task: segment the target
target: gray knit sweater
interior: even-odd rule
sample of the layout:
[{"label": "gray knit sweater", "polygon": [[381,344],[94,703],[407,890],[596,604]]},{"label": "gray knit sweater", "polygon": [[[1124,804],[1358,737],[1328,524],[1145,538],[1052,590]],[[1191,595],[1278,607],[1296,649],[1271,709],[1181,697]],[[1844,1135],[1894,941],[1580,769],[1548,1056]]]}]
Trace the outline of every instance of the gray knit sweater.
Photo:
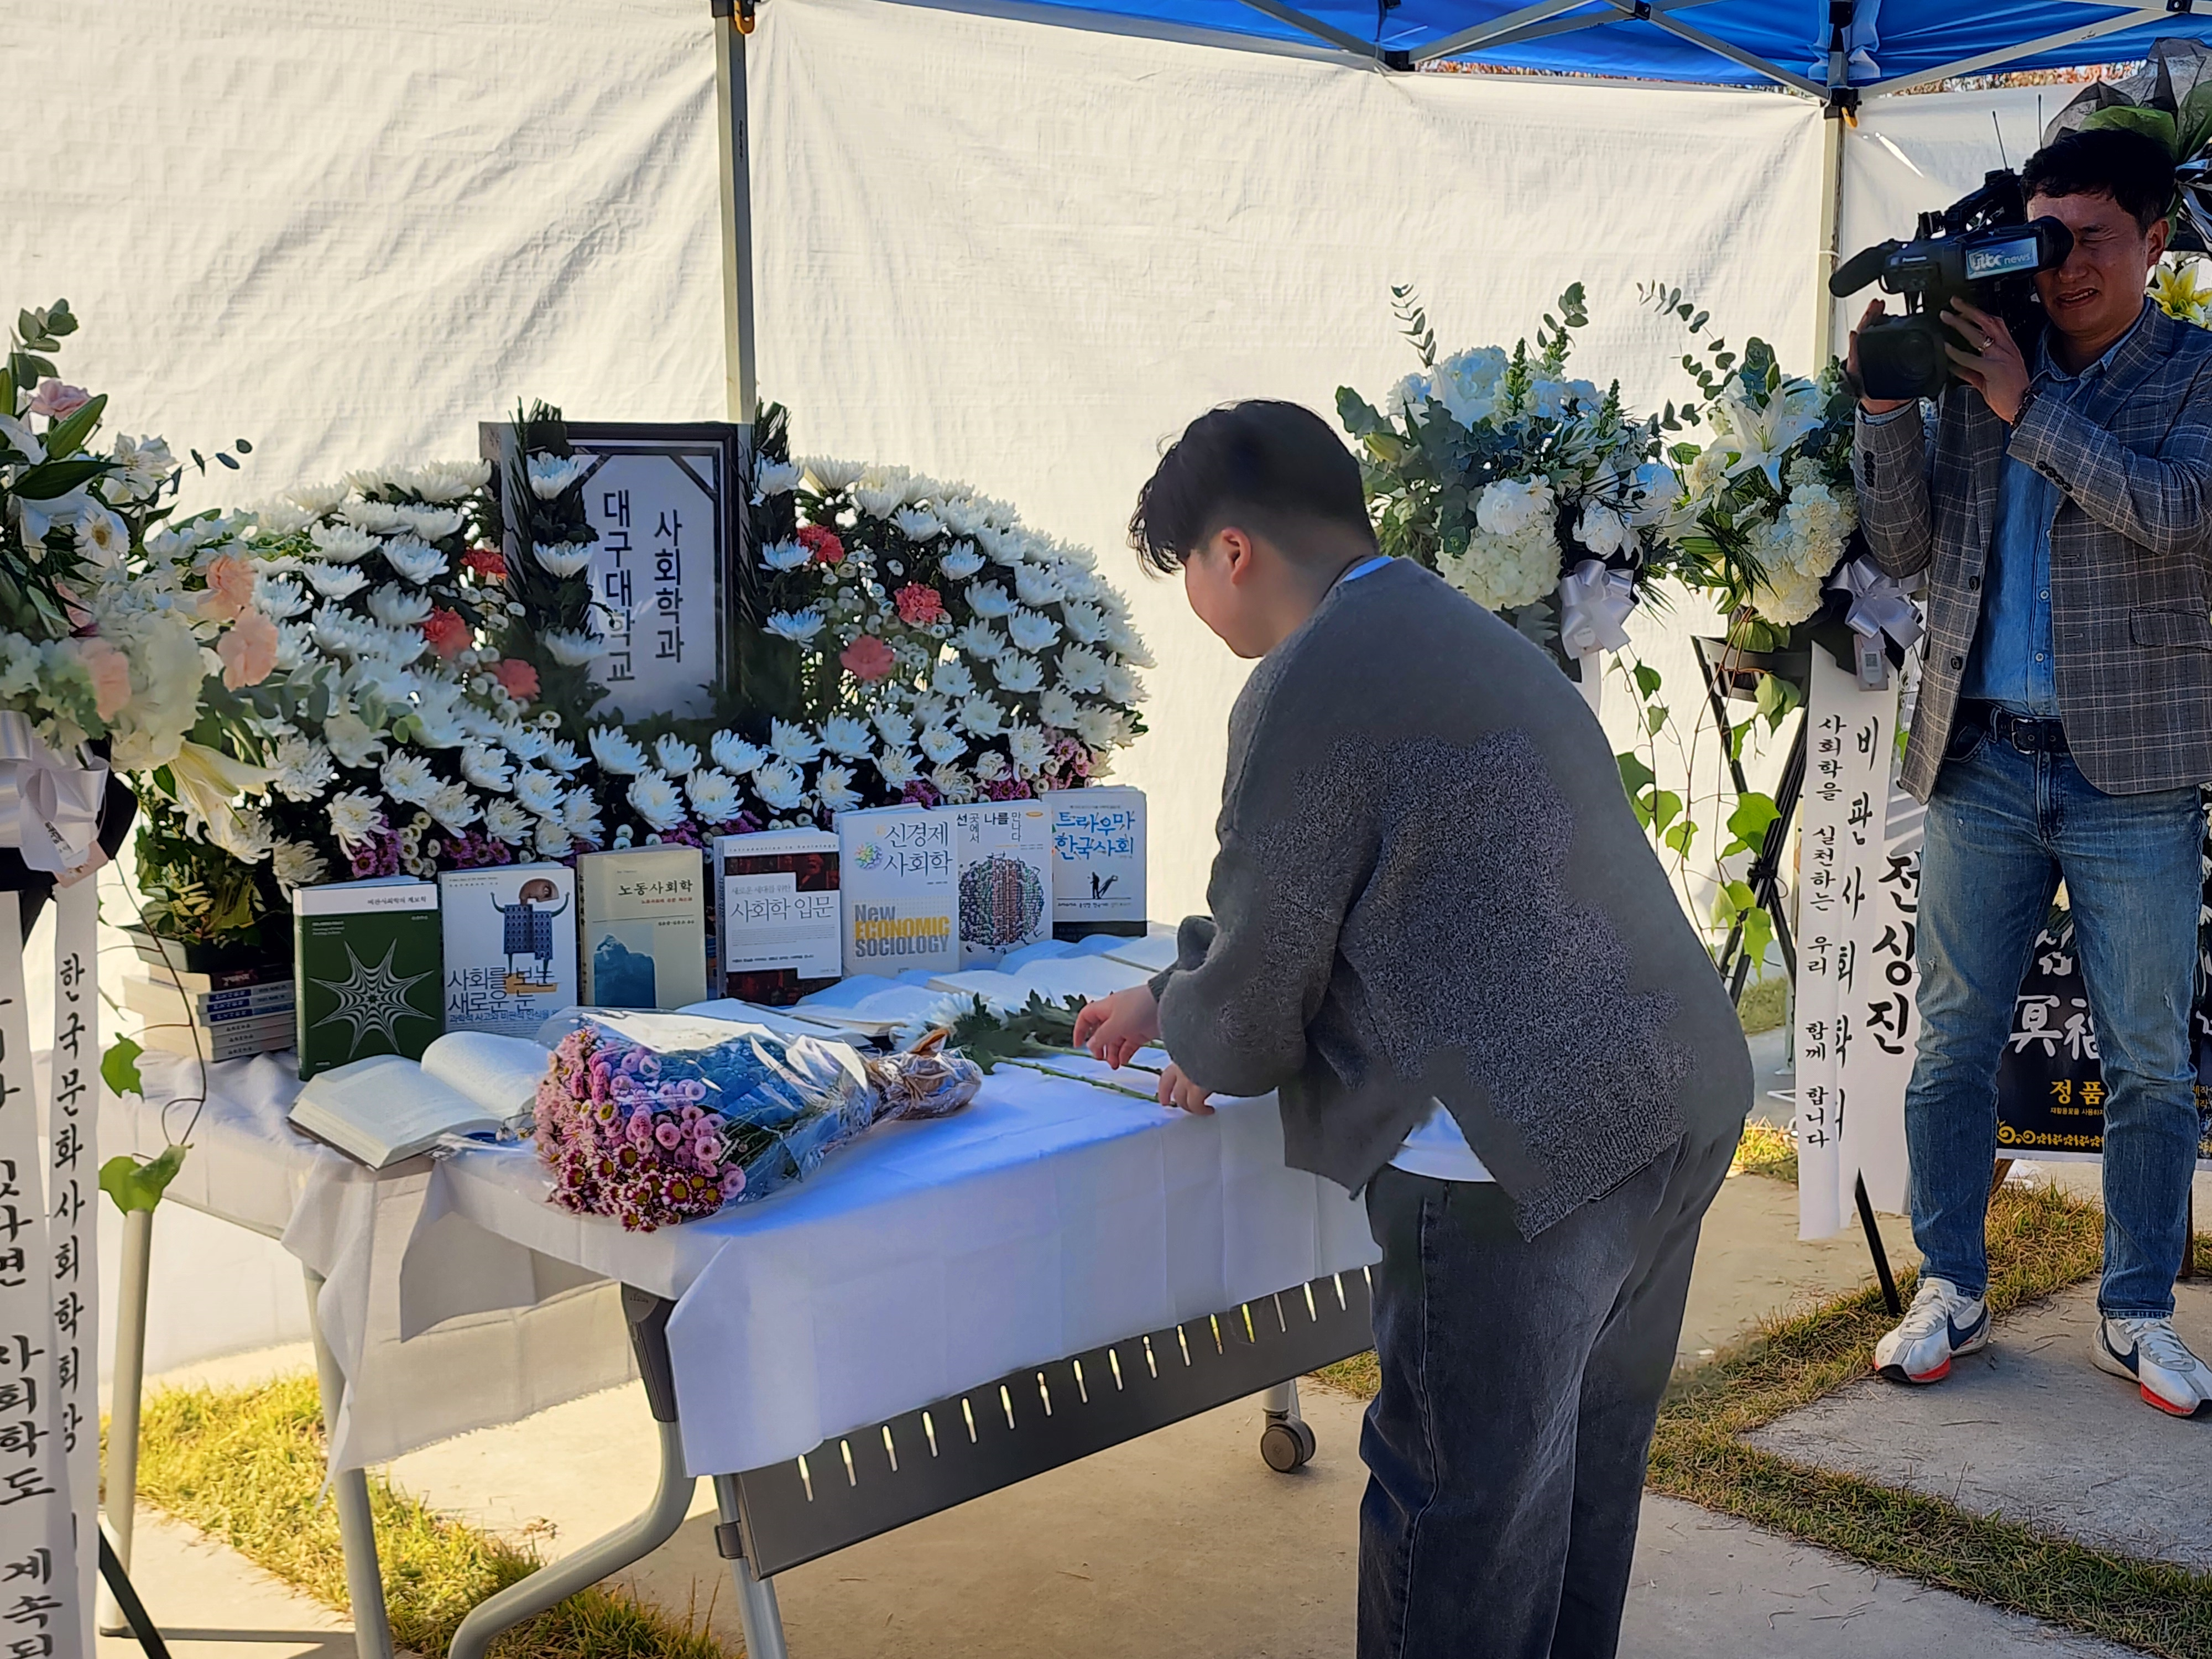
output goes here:
[{"label": "gray knit sweater", "polygon": [[1435,1097],[1445,1104],[1533,1237],[1577,1206],[1608,1192],[1682,1137],[1741,1122],[1751,1100],[1750,1060],[1731,1004],[1626,800],[1610,746],[1576,690],[1543,652],[1424,568],[1401,560],[1328,593],[1310,619],[1259,663],[1232,710],[1211,911],[1182,925],[1178,965],[1157,980],[1166,1048],[1194,1083],[1243,1097],[1279,1089],[1287,1162],[1358,1191],[1392,1158]]}]

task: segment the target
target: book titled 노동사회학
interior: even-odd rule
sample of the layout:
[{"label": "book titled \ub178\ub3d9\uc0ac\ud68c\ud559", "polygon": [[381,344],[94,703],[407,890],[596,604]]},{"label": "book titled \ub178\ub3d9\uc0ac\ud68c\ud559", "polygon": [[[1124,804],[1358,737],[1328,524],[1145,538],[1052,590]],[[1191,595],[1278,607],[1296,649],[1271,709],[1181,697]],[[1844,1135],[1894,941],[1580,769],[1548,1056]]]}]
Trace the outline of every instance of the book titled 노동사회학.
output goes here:
[{"label": "book titled \ub178\ub3d9\uc0ac\ud68c\ud559", "polygon": [[443,1001],[445,1030],[532,1036],[546,1018],[578,1001],[575,874],[562,865],[545,863],[488,867],[443,872],[439,878],[443,937]]},{"label": "book titled \ub178\ub3d9\uc0ac\ud68c\ud559", "polygon": [[582,854],[577,866],[580,926],[579,955],[583,1002],[596,1006],[674,1009],[706,1000],[706,864],[697,848],[672,845]]},{"label": "book titled \ub178\ub3d9\uc0ac\ud68c\ud559", "polygon": [[295,892],[295,1006],[300,1076],[303,1079],[363,1058],[388,1054],[416,1060],[443,1029],[440,987],[442,951],[435,884],[394,878],[302,887]]}]

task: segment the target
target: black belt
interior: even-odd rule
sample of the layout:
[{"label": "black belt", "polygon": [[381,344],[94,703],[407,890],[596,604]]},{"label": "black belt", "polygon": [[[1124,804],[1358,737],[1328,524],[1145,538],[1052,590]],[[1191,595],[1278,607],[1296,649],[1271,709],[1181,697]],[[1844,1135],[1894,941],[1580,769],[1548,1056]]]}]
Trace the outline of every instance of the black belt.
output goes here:
[{"label": "black belt", "polygon": [[2023,717],[1991,703],[1963,700],[1959,706],[1959,722],[1988,731],[1991,736],[2023,754],[2048,753],[2060,756],[2068,753],[2068,743],[2063,723],[2058,720]]}]

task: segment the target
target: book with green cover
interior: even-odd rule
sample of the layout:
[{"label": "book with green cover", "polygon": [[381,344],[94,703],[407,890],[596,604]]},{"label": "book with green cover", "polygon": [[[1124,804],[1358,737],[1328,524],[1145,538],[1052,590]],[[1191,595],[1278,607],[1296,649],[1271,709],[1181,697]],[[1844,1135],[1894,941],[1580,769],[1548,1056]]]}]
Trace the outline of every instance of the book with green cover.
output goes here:
[{"label": "book with green cover", "polygon": [[300,1078],[303,1079],[370,1056],[392,1054],[416,1060],[442,1030],[441,944],[437,886],[428,882],[387,878],[303,887],[295,894],[295,981]]}]

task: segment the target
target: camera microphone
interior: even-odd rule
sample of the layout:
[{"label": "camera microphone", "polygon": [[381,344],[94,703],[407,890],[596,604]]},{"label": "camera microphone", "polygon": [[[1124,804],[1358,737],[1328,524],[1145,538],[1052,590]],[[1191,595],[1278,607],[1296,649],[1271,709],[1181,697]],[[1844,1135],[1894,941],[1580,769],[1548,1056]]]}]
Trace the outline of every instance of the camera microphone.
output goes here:
[{"label": "camera microphone", "polygon": [[1902,245],[1893,240],[1863,250],[1839,266],[1829,278],[1828,286],[1832,297],[1845,297],[1880,278],[1889,256],[1898,252]]}]

